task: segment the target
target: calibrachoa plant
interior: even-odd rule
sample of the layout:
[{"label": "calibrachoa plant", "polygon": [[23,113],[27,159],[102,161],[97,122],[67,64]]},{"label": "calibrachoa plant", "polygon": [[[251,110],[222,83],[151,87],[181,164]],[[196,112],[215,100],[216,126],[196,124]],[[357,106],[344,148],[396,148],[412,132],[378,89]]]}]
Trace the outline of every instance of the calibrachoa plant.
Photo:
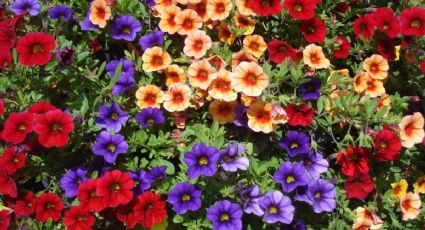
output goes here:
[{"label": "calibrachoa plant", "polygon": [[74,230],[97,229],[208,229],[227,230],[252,229],[425,229],[425,134],[424,130],[425,60],[425,3],[420,0],[401,1],[361,0],[326,1],[316,0],[106,0],[82,1],[7,0],[0,3],[0,229],[65,229]]}]

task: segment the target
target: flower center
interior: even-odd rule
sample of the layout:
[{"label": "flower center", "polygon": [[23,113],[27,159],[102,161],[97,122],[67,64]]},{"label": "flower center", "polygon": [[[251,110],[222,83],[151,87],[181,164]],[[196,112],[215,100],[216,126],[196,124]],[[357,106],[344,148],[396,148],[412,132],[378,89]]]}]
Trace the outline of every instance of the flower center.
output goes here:
[{"label": "flower center", "polygon": [[15,164],[19,163],[19,160],[16,156],[13,160],[13,161]]},{"label": "flower center", "polygon": [[372,64],[370,67],[370,69],[373,73],[374,72],[378,70],[378,68],[376,64]]},{"label": "flower center", "polygon": [[299,147],[298,143],[296,142],[292,142],[290,146],[290,149],[295,149]]},{"label": "flower center", "polygon": [[222,213],[220,216],[220,221],[228,221],[230,218],[230,216],[226,213]]},{"label": "flower center", "polygon": [[227,155],[226,154],[223,158],[224,163],[225,162],[228,162],[232,160],[232,157],[231,157]]},{"label": "flower center", "polygon": [[389,28],[390,27],[386,24],[384,24],[383,27],[384,30],[388,30]]},{"label": "flower center", "polygon": [[204,157],[202,157],[198,160],[198,164],[201,165],[208,165],[208,159],[207,158],[203,156]]},{"label": "flower center", "polygon": [[269,210],[269,214],[274,214],[278,213],[278,211],[277,207],[273,206],[269,207],[269,208],[268,212]]},{"label": "flower center", "polygon": [[314,195],[315,198],[317,199],[321,198],[321,193],[319,192],[315,192]]},{"label": "flower center", "polygon": [[26,125],[24,124],[19,124],[18,127],[19,132],[20,131],[24,131],[26,129]]},{"label": "flower center", "polygon": [[421,21],[418,19],[413,19],[415,20],[412,20],[410,25],[412,26],[410,27],[419,28],[420,28],[421,24]]},{"label": "flower center", "polygon": [[120,189],[120,185],[115,183],[113,184],[112,184],[110,188],[111,190],[111,191],[115,192],[119,190]]},{"label": "flower center", "polygon": [[91,190],[89,194],[90,198],[92,198],[97,196],[96,190],[92,190],[92,192]]},{"label": "flower center", "polygon": [[220,4],[217,4],[216,9],[218,10],[215,10],[219,13],[223,13],[225,10],[225,5],[222,3],[218,3]]},{"label": "flower center", "polygon": [[54,131],[62,131],[62,125],[57,123],[56,123],[52,125],[51,130]]},{"label": "flower center", "polygon": [[190,195],[186,194],[183,194],[181,198],[182,201],[190,201],[191,199]]},{"label": "flower center", "polygon": [[297,4],[295,6],[294,4],[293,10],[297,12],[301,12],[303,9],[303,7],[301,5]]},{"label": "flower center", "polygon": [[47,203],[45,206],[46,209],[51,209],[55,207],[56,206],[52,203]]},{"label": "flower center", "polygon": [[185,19],[183,23],[183,26],[187,27],[191,27],[192,25],[192,20],[190,19]]},{"label": "flower center", "polygon": [[156,119],[150,118],[146,120],[146,123],[151,124],[152,124],[156,121],[154,120]]},{"label": "flower center", "polygon": [[131,33],[131,29],[128,27],[124,27],[122,30],[122,32],[126,34],[130,34]]},{"label": "flower center", "polygon": [[119,117],[117,113],[116,114],[115,112],[111,114],[110,117],[111,119],[116,121],[116,119],[117,121]]},{"label": "flower center", "polygon": [[34,44],[32,48],[32,52],[35,53],[40,53],[44,51],[44,49],[42,45],[38,44]]},{"label": "flower center", "polygon": [[80,216],[77,218],[78,222],[84,222],[88,219],[87,218],[83,216]]},{"label": "flower center", "polygon": [[173,101],[176,103],[181,103],[184,99],[183,94],[180,92],[177,92],[173,93]]},{"label": "flower center", "polygon": [[115,144],[111,143],[107,145],[107,149],[111,152],[115,152],[116,148]]},{"label": "flower center", "polygon": [[256,42],[252,42],[249,47],[254,50],[257,50],[259,48],[259,44]]},{"label": "flower center", "polygon": [[381,144],[379,144],[381,148],[386,148],[387,147],[387,143],[383,141],[381,142],[379,143]]},{"label": "flower center", "polygon": [[289,183],[287,184],[294,182],[295,181],[295,177],[291,175],[289,175],[288,177],[287,175],[286,182],[287,183]]},{"label": "flower center", "polygon": [[162,57],[158,55],[155,55],[153,58],[153,63],[156,65],[162,65],[163,63]]}]

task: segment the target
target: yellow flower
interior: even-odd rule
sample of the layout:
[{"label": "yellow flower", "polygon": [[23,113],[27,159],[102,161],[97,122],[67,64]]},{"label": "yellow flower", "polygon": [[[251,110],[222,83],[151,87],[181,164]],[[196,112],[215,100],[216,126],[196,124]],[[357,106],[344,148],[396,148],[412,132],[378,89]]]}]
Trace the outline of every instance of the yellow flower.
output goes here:
[{"label": "yellow flower", "polygon": [[242,34],[246,35],[249,35],[253,33],[255,29],[255,21],[254,21],[247,16],[245,16],[239,13],[236,13],[233,18],[234,21],[236,26],[240,29],[246,28],[245,29],[247,30]]},{"label": "yellow flower", "polygon": [[419,194],[415,194],[410,192],[400,198],[400,206],[402,213],[402,218],[404,221],[411,220],[415,219],[420,213],[421,202]]},{"label": "yellow flower", "polygon": [[267,45],[264,40],[262,36],[258,35],[249,35],[245,37],[243,41],[243,50],[244,50],[253,55],[257,58],[261,57],[264,53],[267,48]]},{"label": "yellow flower", "polygon": [[253,10],[249,7],[249,1],[251,0],[236,0],[235,3],[235,4],[238,8],[239,13],[246,16],[254,16],[256,15]]},{"label": "yellow flower", "polygon": [[177,5],[177,1],[175,0],[154,0],[155,4],[154,8],[161,14],[168,8]]},{"label": "yellow flower", "polygon": [[171,64],[172,60],[170,55],[165,51],[161,48],[157,46],[149,48],[143,53],[142,58],[143,62],[142,69],[147,72],[149,72],[161,70],[166,68]]},{"label": "yellow flower", "polygon": [[352,227],[353,230],[370,229],[378,229],[382,228],[383,224],[383,221],[371,210],[367,208],[359,207],[357,207],[355,215],[356,215],[356,219]]},{"label": "yellow flower", "polygon": [[404,179],[403,179],[399,181],[391,184],[392,189],[392,195],[399,197],[401,197],[405,195],[407,191],[408,184],[406,180]]},{"label": "yellow flower", "polygon": [[164,94],[157,86],[153,85],[147,85],[139,88],[136,92],[137,103],[138,107],[142,109],[148,107],[152,107],[159,108],[164,99],[163,98]]},{"label": "yellow flower", "polygon": [[250,106],[247,113],[248,119],[248,125],[253,131],[258,132],[270,133],[276,129],[276,126],[273,122],[272,111],[272,105],[269,103],[258,100],[258,101],[253,102]]},{"label": "yellow flower", "polygon": [[219,27],[218,28],[218,37],[220,41],[225,42],[230,45],[232,45],[234,42],[236,38],[236,34],[233,32],[232,31],[229,25],[225,23],[221,23]]},{"label": "yellow flower", "polygon": [[215,100],[209,104],[209,112],[212,116],[214,121],[215,121],[219,124],[224,124],[233,122],[233,121],[235,117],[235,109],[237,105],[237,101],[227,102],[219,100]]},{"label": "yellow flower", "polygon": [[330,63],[330,62],[325,56],[321,47],[314,44],[309,44],[303,51],[303,60],[305,64],[314,69],[325,69],[329,67]]},{"label": "yellow flower", "polygon": [[425,176],[423,176],[419,178],[418,179],[413,186],[414,187],[414,191],[416,194],[425,193]]}]

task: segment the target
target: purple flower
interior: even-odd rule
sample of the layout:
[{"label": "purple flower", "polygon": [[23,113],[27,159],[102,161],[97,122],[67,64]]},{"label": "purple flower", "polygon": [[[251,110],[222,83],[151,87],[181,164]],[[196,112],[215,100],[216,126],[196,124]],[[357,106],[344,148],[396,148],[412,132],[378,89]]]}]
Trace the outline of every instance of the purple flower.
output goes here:
[{"label": "purple flower", "polygon": [[155,5],[155,1],[153,0],[145,0],[145,4],[150,7],[156,6]]},{"label": "purple flower", "polygon": [[132,16],[128,15],[124,15],[119,17],[115,19],[112,25],[112,38],[116,40],[118,40],[122,39],[128,41],[132,41],[135,39],[138,32],[141,31],[142,27],[141,23]]},{"label": "purple flower", "polygon": [[221,165],[225,171],[234,172],[236,172],[238,169],[243,170],[247,170],[247,169],[249,165],[249,161],[247,157],[240,156],[244,153],[245,149],[243,145],[237,142],[235,142],[230,144],[226,147],[226,149],[220,151],[220,159]]},{"label": "purple flower", "polygon": [[141,45],[142,50],[145,50],[156,45],[162,45],[164,41],[164,35],[165,33],[161,31],[156,31],[149,34],[140,37],[139,42],[140,47]]},{"label": "purple flower", "polygon": [[207,213],[207,218],[211,221],[213,225],[213,229],[222,230],[237,230],[242,229],[242,223],[241,219],[243,214],[243,212],[239,205],[231,202],[227,200],[219,201],[214,205],[208,208]]},{"label": "purple flower", "polygon": [[61,67],[68,66],[74,63],[75,53],[75,52],[72,46],[67,46],[57,49],[55,56],[55,58],[59,63],[59,64]]},{"label": "purple flower", "polygon": [[86,16],[83,20],[83,21],[80,26],[81,30],[84,31],[98,30],[100,27],[94,24],[90,21],[89,16],[91,13],[91,11],[89,10]]},{"label": "purple flower", "polygon": [[272,192],[267,192],[264,196],[260,198],[260,206],[264,212],[264,219],[266,223],[273,223],[280,222],[286,224],[292,223],[293,218],[295,209],[291,202],[291,201],[288,197],[283,195],[280,191],[270,191]]},{"label": "purple flower", "polygon": [[160,109],[156,108],[147,107],[147,108],[142,109],[140,112],[135,115],[135,119],[138,121],[142,128],[145,128],[154,124],[161,124],[165,122],[165,118],[163,114]]},{"label": "purple flower", "polygon": [[113,85],[112,90],[112,94],[113,96],[117,96],[121,94],[123,94],[132,89],[135,84],[135,80],[133,76],[134,75],[126,74],[121,74],[121,75],[116,83]]},{"label": "purple flower", "polygon": [[320,175],[325,172],[327,171],[329,164],[327,160],[323,158],[322,154],[319,153],[321,152],[308,151],[310,152],[301,154],[301,158],[303,162],[304,167],[306,170],[308,175],[312,181],[319,179]]},{"label": "purple flower", "polygon": [[305,153],[309,151],[310,149],[309,142],[309,138],[305,133],[301,132],[294,131],[290,131],[283,137],[279,143],[280,147],[281,147],[288,151],[290,157],[294,157],[298,155],[300,153]]},{"label": "purple flower", "polygon": [[315,182],[309,185],[308,189],[306,194],[308,199],[307,202],[308,203],[313,206],[314,213],[331,212],[336,208],[336,202],[335,198],[336,194],[335,186],[333,184],[321,179],[320,179]]},{"label": "purple flower", "polygon": [[300,91],[302,100],[306,101],[309,100],[316,100],[320,97],[321,91],[320,93],[321,85],[321,79],[319,78],[311,78],[311,80],[307,82],[300,85],[298,89]]},{"label": "purple flower", "polygon": [[292,223],[287,225],[285,224],[282,229],[285,230],[306,230],[306,226],[302,221],[298,220],[294,220]]},{"label": "purple flower", "polygon": [[74,168],[67,171],[64,176],[60,179],[60,187],[65,191],[65,195],[67,198],[71,198],[76,196],[77,194],[79,184],[83,183],[87,180],[86,176],[87,172],[87,169],[80,167],[76,168]]},{"label": "purple flower", "polygon": [[14,13],[18,15],[28,13],[32,16],[35,16],[39,14],[41,10],[41,6],[38,0],[15,0],[10,6],[10,10]]},{"label": "purple flower", "polygon": [[143,170],[138,171],[140,172],[131,172],[129,173],[131,178],[133,179],[135,185],[133,191],[133,192],[135,195],[136,196],[141,194],[145,191],[151,188],[151,182],[146,177],[146,172]]},{"label": "purple flower", "polygon": [[122,62],[121,75],[129,75],[134,76],[135,71],[134,70],[134,66],[132,61],[125,59],[120,59],[118,60],[113,60],[108,63],[105,68],[111,77],[114,77],[116,69],[119,63]]},{"label": "purple flower", "polygon": [[105,161],[109,163],[114,163],[118,155],[118,154],[122,154],[127,153],[128,148],[128,144],[125,141],[124,136],[123,136],[119,134],[112,135],[108,132],[107,131],[103,131],[96,137],[96,141],[93,147],[93,151],[95,155],[103,156]]},{"label": "purple flower", "polygon": [[215,147],[209,146],[203,143],[199,143],[194,145],[191,151],[185,153],[184,157],[184,161],[188,167],[188,171],[187,171],[189,179],[195,179],[202,175],[207,176],[213,176],[217,171],[217,167],[216,163],[220,155],[219,151]]},{"label": "purple flower", "polygon": [[262,216],[264,213],[259,204],[260,193],[259,192],[259,187],[256,185],[254,185],[249,188],[245,189],[240,192],[242,203],[243,209],[245,213],[251,214],[251,213],[258,216]]},{"label": "purple flower", "polygon": [[95,122],[99,127],[104,128],[108,130],[113,130],[118,133],[121,129],[123,124],[126,123],[129,118],[129,116],[127,112],[121,110],[119,106],[119,104],[112,100],[110,108],[105,104],[99,106],[99,114],[95,117]]},{"label": "purple flower", "polygon": [[195,212],[201,208],[201,190],[195,185],[190,184],[186,182],[182,182],[177,184],[176,184],[174,188],[169,191],[168,196],[168,202],[173,205],[173,210],[179,214],[183,214],[190,210]]},{"label": "purple flower", "polygon": [[288,193],[293,191],[296,187],[301,186],[308,184],[309,180],[308,176],[305,174],[307,173],[305,169],[301,163],[297,163],[285,162],[280,165],[280,166],[278,170],[274,173],[273,177],[276,182],[281,184],[282,186],[283,191]]},{"label": "purple flower", "polygon": [[50,18],[53,20],[60,20],[67,21],[71,19],[72,14],[74,10],[71,8],[64,5],[61,5],[54,7],[49,10]]},{"label": "purple flower", "polygon": [[167,166],[154,166],[150,171],[146,173],[146,178],[152,183],[158,182],[163,180],[166,179],[167,175],[166,172]]},{"label": "purple flower", "polygon": [[243,127],[247,127],[248,125],[248,121],[247,112],[248,108],[244,106],[245,105],[239,103],[236,107],[235,110],[235,117],[233,122],[236,126]]},{"label": "purple flower", "polygon": [[309,202],[307,195],[308,185],[304,185],[306,186],[298,186],[295,191],[294,199],[298,201]]}]

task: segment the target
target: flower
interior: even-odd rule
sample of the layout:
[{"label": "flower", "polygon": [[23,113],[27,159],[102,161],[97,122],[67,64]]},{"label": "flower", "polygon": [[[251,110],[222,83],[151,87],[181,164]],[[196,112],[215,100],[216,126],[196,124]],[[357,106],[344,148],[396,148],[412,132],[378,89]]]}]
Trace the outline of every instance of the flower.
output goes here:
[{"label": "flower", "polygon": [[[187,7],[189,9],[191,9],[195,11],[201,19],[204,22],[208,22],[209,18],[207,14],[207,0],[196,0],[192,3],[188,4]],[[208,23],[212,24],[212,20]],[[194,2],[198,1],[197,3]],[[209,26],[211,26],[210,24]]]},{"label": "flower", "polygon": [[[3,52],[0,52],[0,70],[7,69],[11,68],[12,66],[12,54],[11,52],[7,50],[3,50]],[[1,40],[0,43],[2,42]]]},{"label": "flower", "polygon": [[199,16],[197,12],[191,9],[184,9],[186,10],[178,11],[174,19],[175,22],[178,28],[177,33],[181,35],[187,35],[201,28],[202,26],[202,20]]},{"label": "flower", "polygon": [[119,77],[118,81],[114,84],[112,90],[112,94],[113,96],[117,96],[124,93],[128,92],[135,84],[135,80],[133,76],[134,75],[126,74],[121,74]]},{"label": "flower", "polygon": [[193,146],[191,150],[185,153],[184,157],[184,161],[188,167],[187,173],[189,178],[193,179],[197,178],[202,175],[207,176],[213,176],[217,171],[217,167],[216,163],[220,157],[220,153],[216,148],[212,146],[208,146],[203,143],[198,143]]},{"label": "flower", "polygon": [[152,0],[155,2],[154,7],[154,8],[160,15],[167,7],[171,7],[177,5],[177,0]]},{"label": "flower", "polygon": [[162,45],[164,41],[164,36],[165,32],[158,30],[140,37],[139,41],[139,45],[141,46],[143,51],[156,45]]},{"label": "flower", "polygon": [[166,32],[170,34],[173,34],[180,30],[180,26],[178,25],[177,24],[175,20],[177,14],[180,13],[181,9],[177,6],[172,6],[165,8],[163,12],[161,14],[161,19],[158,26],[162,32],[163,31]]},{"label": "flower", "polygon": [[14,146],[7,146],[5,150],[1,156],[0,157],[0,166],[8,175],[12,175],[13,174],[18,170],[24,167],[25,166],[26,156],[25,154],[21,152],[17,152],[17,148]]},{"label": "flower", "polygon": [[65,145],[69,140],[69,136],[74,129],[73,119],[70,114],[65,113],[60,110],[52,110],[54,111],[49,111],[44,114],[37,116],[37,122],[35,126],[34,131],[39,135],[38,140],[41,145],[47,148],[52,147],[61,147]]},{"label": "flower", "polygon": [[262,36],[258,35],[249,35],[245,37],[243,41],[243,50],[253,55],[257,58],[261,57],[266,49],[267,49],[267,45],[264,40]]},{"label": "flower", "polygon": [[16,205],[14,211],[16,216],[19,217],[23,216],[27,216],[31,215],[34,211],[36,202],[34,195],[35,194],[31,191],[28,191],[23,199],[22,198],[17,200],[16,203]]},{"label": "flower", "polygon": [[414,189],[414,193],[418,194],[423,193],[425,193],[425,176],[422,176],[417,179],[417,180],[413,185]]},{"label": "flower", "polygon": [[275,130],[277,126],[273,123],[272,114],[272,104],[258,100],[258,101],[255,102],[251,104],[247,112],[248,120],[248,125],[252,130],[256,132],[260,132],[269,133]]},{"label": "flower", "polygon": [[191,211],[198,211],[201,207],[201,190],[195,185],[190,184],[186,182],[180,182],[174,186],[174,188],[169,191],[168,196],[168,202],[173,205],[173,210],[180,215],[185,213],[190,210]]},{"label": "flower", "polygon": [[40,195],[36,200],[35,212],[36,214],[36,219],[41,222],[44,223],[48,221],[48,219],[52,219],[52,221],[58,221],[61,217],[61,212],[64,207],[63,203],[60,197],[50,192],[48,192]]},{"label": "flower", "polygon": [[298,220],[293,220],[293,222],[289,224],[284,224],[282,228],[284,230],[306,230],[306,226],[302,221]]},{"label": "flower", "polygon": [[384,222],[371,210],[367,208],[359,207],[355,210],[356,214],[356,219],[353,225],[352,229],[359,229],[357,230],[364,229],[361,227],[365,227],[368,229],[380,229],[383,225]]},{"label": "flower", "polygon": [[272,40],[267,44],[267,48],[269,52],[269,59],[274,62],[278,64],[282,64],[281,63],[288,58],[293,59],[294,59],[295,55],[295,49],[289,44],[288,43],[277,40]]},{"label": "flower", "polygon": [[281,184],[282,186],[282,190],[287,193],[291,192],[299,186],[307,185],[309,181],[309,178],[307,177],[305,167],[304,169],[303,164],[299,163],[284,162],[280,166],[278,170],[274,173],[273,177],[276,182]]},{"label": "flower", "polygon": [[236,7],[238,8],[238,12],[243,15],[246,16],[254,16],[255,14],[254,12],[249,5],[250,1],[248,0],[236,0],[235,3]]},{"label": "flower", "polygon": [[42,101],[40,102],[34,103],[34,104],[29,107],[28,107],[27,111],[31,113],[38,114],[36,115],[47,113],[45,112],[56,110],[57,108],[48,102],[44,102]]},{"label": "flower", "polygon": [[401,23],[401,28],[402,32],[405,36],[412,35],[420,37],[425,35],[425,8],[415,7],[411,7],[413,8],[408,8],[404,10],[401,13],[399,17],[400,17]]},{"label": "flower", "polygon": [[95,155],[103,156],[104,160],[109,163],[113,163],[115,162],[118,155],[119,154],[123,154],[127,153],[128,149],[128,145],[125,141],[125,139],[123,135],[117,134],[112,135],[108,132],[106,131],[102,131],[101,133],[97,135],[96,140],[92,148]]},{"label": "flower", "polygon": [[258,64],[258,60],[251,54],[245,51],[240,51],[240,52],[232,54],[232,58],[231,63],[232,69],[234,69],[238,66],[243,62],[254,62]]},{"label": "flower", "polygon": [[132,189],[134,188],[134,183],[130,176],[128,172],[122,172],[118,170],[113,170],[105,173],[102,178],[99,179],[97,183],[96,192],[99,196],[103,196],[108,202],[108,207],[116,207],[121,204],[127,204],[133,197]]},{"label": "flower", "polygon": [[327,160],[323,158],[322,154],[319,152],[309,151],[306,153],[302,153],[301,155],[301,159],[304,166],[311,181],[315,181],[315,180],[319,179],[321,174],[327,171],[329,164]]},{"label": "flower", "polygon": [[262,68],[262,67],[255,63],[249,62],[241,62],[233,71],[232,86],[236,92],[241,92],[248,96],[257,96],[261,95],[262,91],[269,85],[269,79]]},{"label": "flower", "polygon": [[171,57],[168,52],[164,51],[161,47],[155,46],[150,48],[146,49],[142,56],[143,63],[142,68],[144,71],[149,72],[157,71],[162,70],[166,68],[170,65],[172,61]]},{"label": "flower", "polygon": [[313,206],[314,213],[331,212],[336,208],[336,202],[335,198],[336,194],[335,186],[332,184],[324,180],[320,179],[308,186],[308,189],[306,193],[307,197],[307,203],[308,203]]},{"label": "flower", "polygon": [[212,206],[207,209],[207,217],[212,223],[214,229],[227,229],[242,230],[242,223],[241,219],[243,214],[243,212],[239,205],[231,202],[227,200],[223,200],[217,202]]},{"label": "flower", "polygon": [[400,198],[400,206],[402,213],[402,219],[405,221],[415,219],[420,213],[421,202],[419,194],[415,194],[410,192]]},{"label": "flower", "polygon": [[91,229],[91,227],[95,222],[95,217],[90,213],[86,210],[80,206],[72,206],[70,209],[65,212],[64,217],[64,221],[63,219],[64,224],[68,230]]},{"label": "flower", "polygon": [[284,3],[284,8],[288,10],[290,15],[293,19],[306,20],[310,19],[314,16],[314,12],[316,5],[317,4],[315,0],[286,0]]},{"label": "flower", "polygon": [[370,98],[374,98],[385,94],[385,89],[381,80],[377,80],[372,78],[365,72],[360,72],[354,79],[354,81],[355,91],[359,93],[364,93],[370,97]]},{"label": "flower", "polygon": [[392,190],[392,195],[400,198],[401,197],[405,195],[407,191],[408,185],[407,181],[405,179],[401,179],[401,180],[391,184]]},{"label": "flower", "polygon": [[[80,26],[80,29],[83,31],[89,31],[101,29],[100,28],[99,26],[92,23],[90,19],[91,10],[89,8],[89,10],[86,15],[86,16],[83,20]],[[101,44],[96,44],[99,45]]]},{"label": "flower", "polygon": [[89,20],[95,25],[99,26],[100,28],[104,28],[106,25],[111,16],[111,11],[110,7],[106,4],[105,0],[94,0],[91,4],[90,11]]},{"label": "flower", "polygon": [[214,121],[215,121],[219,124],[221,124],[232,123],[235,117],[235,109],[237,105],[237,101],[227,102],[219,100],[214,100],[214,101],[210,103],[208,111],[212,116]]},{"label": "flower", "polygon": [[236,34],[234,33],[229,25],[225,23],[221,23],[218,28],[218,37],[220,41],[225,42],[229,45],[232,45],[234,42],[236,38]]},{"label": "flower", "polygon": [[0,210],[0,221],[2,228],[2,230],[6,230],[9,228],[11,217],[10,219],[11,212],[7,210]]},{"label": "flower", "polygon": [[303,153],[307,153],[310,151],[310,147],[309,143],[310,139],[304,132],[290,131],[288,132],[287,132],[285,136],[280,140],[279,145],[287,151],[288,151],[290,157],[296,157],[298,154]]},{"label": "flower", "polygon": [[161,124],[165,122],[165,118],[163,114],[160,109],[157,108],[147,107],[143,109],[139,113],[135,115],[135,119],[138,121],[142,128],[145,128],[154,124]]},{"label": "flower", "polygon": [[305,40],[310,43],[319,42],[324,42],[326,37],[326,34],[327,30],[324,21],[317,17],[313,17],[313,18],[303,21],[301,25],[301,31],[303,34]]},{"label": "flower", "polygon": [[13,179],[2,169],[0,169],[0,182],[2,186],[0,188],[0,194],[9,196],[13,198],[16,198],[17,196],[17,188],[15,183]]},{"label": "flower", "polygon": [[339,59],[343,59],[347,58],[350,54],[350,52],[351,46],[349,42],[345,37],[341,36],[336,36],[336,39],[333,45],[333,57]]},{"label": "flower", "polygon": [[384,161],[387,160],[391,161],[395,160],[398,156],[402,148],[400,139],[396,134],[395,132],[388,128],[384,128],[383,130],[379,131],[374,140],[375,159],[380,161]]},{"label": "flower", "polygon": [[256,22],[249,17],[241,14],[242,13],[238,12],[233,16],[233,20],[236,27],[240,29],[244,29],[246,31],[242,34],[246,35],[249,35],[253,33],[255,29]]},{"label": "flower", "polygon": [[286,124],[288,119],[287,115],[283,107],[278,103],[272,103],[272,119],[274,124]]},{"label": "flower", "polygon": [[146,171],[142,170],[141,170],[137,172],[129,172],[129,174],[133,181],[135,186],[133,190],[134,195],[139,195],[143,193],[145,191],[151,188],[151,180],[148,179]]},{"label": "flower", "polygon": [[164,101],[164,93],[155,85],[147,85],[139,88],[136,92],[137,104],[139,108],[143,109],[148,107],[159,108],[161,103]]},{"label": "flower", "polygon": [[186,74],[184,70],[182,68],[175,64],[173,64],[169,66],[164,70],[166,81],[165,83],[167,87],[169,87],[173,84],[177,83],[181,83],[184,84],[186,79]]},{"label": "flower", "polygon": [[375,186],[374,182],[368,173],[357,173],[353,175],[355,176],[351,176],[347,178],[344,184],[344,187],[347,192],[346,194],[347,198],[351,199],[354,198],[361,200],[363,200],[367,197],[370,192],[372,192]]},{"label": "flower", "polygon": [[363,64],[363,68],[366,72],[371,78],[379,80],[383,80],[387,77],[389,68],[387,60],[385,59],[380,55],[375,54],[365,60]]},{"label": "flower", "polygon": [[243,170],[247,170],[249,166],[249,161],[247,157],[241,156],[245,151],[245,149],[244,145],[237,142],[233,142],[228,145],[224,150],[220,150],[220,160],[222,168],[226,171],[232,172],[236,172],[238,169]]},{"label": "flower", "polygon": [[108,201],[104,196],[100,196],[97,191],[97,187],[100,179],[87,179],[86,181],[81,184],[78,188],[77,197],[80,203],[80,206],[84,208],[86,210],[91,211],[100,212],[108,206]]},{"label": "flower", "polygon": [[126,123],[129,118],[129,116],[127,112],[121,110],[119,104],[112,100],[110,108],[105,104],[100,105],[99,108],[99,114],[96,116],[95,121],[96,125],[100,127],[104,128],[108,130],[112,129],[116,132],[119,132],[124,124]]},{"label": "flower", "polygon": [[199,88],[204,90],[208,89],[208,88],[213,80],[217,78],[217,71],[206,59],[194,62],[190,65],[188,70],[189,82],[191,86]]},{"label": "flower", "polygon": [[209,49],[211,48],[212,44],[211,38],[207,35],[205,31],[201,30],[196,30],[196,31],[189,33],[184,42],[185,45],[183,49],[184,54],[190,57],[193,57],[198,59],[204,56]]},{"label": "flower", "polygon": [[274,15],[280,14],[282,10],[281,1],[277,0],[249,0],[248,3],[248,7],[257,14],[261,15],[262,16],[266,16],[276,14]]},{"label": "flower", "polygon": [[416,112],[412,115],[410,115],[403,117],[399,124],[400,133],[400,137],[402,141],[402,146],[407,148],[411,148],[415,145],[413,144],[421,143],[424,138],[425,138],[424,123],[424,118],[422,114],[418,112]]},{"label": "flower", "polygon": [[289,104],[285,109],[286,114],[287,112],[288,120],[288,124],[291,126],[303,126],[303,127],[307,126],[312,123],[312,122],[315,112],[314,108],[309,108],[307,104],[303,103],[298,105],[294,104]]},{"label": "flower", "polygon": [[381,7],[380,7],[373,14],[375,24],[378,30],[387,34],[389,38],[395,38],[399,33],[400,35],[401,27],[399,20],[393,15],[395,14],[391,8]]},{"label": "flower", "polygon": [[242,104],[240,103],[239,102],[235,109],[235,117],[233,122],[236,126],[243,127],[248,127],[248,123],[247,110],[249,109]]},{"label": "flower", "polygon": [[35,118],[33,114],[32,113],[24,112],[19,112],[17,113],[11,113],[4,124],[4,128],[1,133],[2,136],[4,141],[13,143],[14,144],[19,144],[21,143],[25,140],[26,136],[34,130],[34,126]]},{"label": "flower", "polygon": [[134,208],[134,214],[138,217],[141,224],[144,228],[150,228],[154,225],[162,222],[167,215],[166,208],[165,210],[166,203],[162,200],[160,195],[154,193],[149,191],[147,191],[137,197],[136,205],[135,203]]},{"label": "flower", "polygon": [[109,74],[112,77],[114,77],[117,70],[118,65],[121,63],[121,70],[120,74],[123,75],[129,75],[133,76],[135,72],[133,62],[130,60],[124,59],[121,59],[117,60],[113,60],[108,63],[105,68],[105,69]]},{"label": "flower", "polygon": [[7,51],[15,46],[16,40],[17,39],[15,29],[12,27],[14,26],[0,26],[0,50]]},{"label": "flower", "polygon": [[160,182],[164,180],[167,176],[166,172],[167,166],[156,166],[151,169],[151,170],[146,173],[146,179],[148,179],[151,183]]},{"label": "flower", "polygon": [[295,209],[290,200],[287,196],[283,195],[280,191],[271,191],[262,196],[259,201],[261,209],[264,211],[264,219],[266,223],[276,223],[278,222],[288,224],[292,222],[294,214]]},{"label": "flower", "polygon": [[130,15],[124,15],[114,19],[112,26],[112,38],[116,40],[120,40],[120,39],[128,41],[133,41],[136,37],[137,33],[141,31],[142,27],[141,23],[132,16]]},{"label": "flower", "polygon": [[367,14],[361,16],[355,20],[353,26],[353,30],[355,35],[355,39],[358,40],[361,35],[366,41],[367,41],[371,40],[374,34],[375,26],[375,20],[373,19],[373,15],[369,14]]},{"label": "flower", "polygon": [[382,39],[378,40],[377,46],[377,50],[380,55],[382,55],[385,59],[390,60],[394,60],[396,57],[396,49],[395,44],[392,39],[386,38],[384,39]]},{"label": "flower", "polygon": [[305,64],[314,69],[325,69],[329,67],[330,63],[330,62],[325,56],[321,47],[314,44],[309,44],[303,51],[303,60]]},{"label": "flower", "polygon": [[219,21],[226,19],[229,15],[233,5],[231,0],[208,0],[207,3],[206,9],[207,15],[211,20],[221,20]]},{"label": "flower", "polygon": [[17,43],[16,50],[19,55],[19,61],[22,65],[26,66],[41,65],[45,65],[50,61],[51,57],[51,51],[55,49],[56,45],[53,36],[50,35],[43,32],[30,32],[20,38]]},{"label": "flower", "polygon": [[190,88],[186,85],[179,83],[177,83],[170,86],[164,97],[164,103],[163,105],[166,110],[170,112],[180,111],[184,111],[185,109],[189,107],[190,101],[192,94]]},{"label": "flower", "polygon": [[10,6],[10,10],[14,13],[18,15],[27,14],[27,13],[32,16],[35,16],[39,14],[41,10],[41,6],[38,0],[15,0]]},{"label": "flower", "polygon": [[63,177],[61,178],[59,186],[64,190],[65,190],[65,196],[68,198],[72,198],[76,196],[77,194],[78,187],[79,185],[87,180],[86,175],[88,171],[88,170],[84,168],[78,167],[79,168],[74,168],[67,171]]},{"label": "flower", "polygon": [[233,89],[231,85],[232,75],[232,73],[224,69],[218,71],[216,76],[218,76],[211,83],[208,90],[208,94],[213,98],[218,100],[222,100],[228,102],[235,101],[237,98],[237,94]]},{"label": "flower", "polygon": [[263,216],[264,212],[260,207],[260,199],[261,195],[260,194],[258,185],[254,185],[249,188],[242,190],[240,193],[243,209],[245,213],[251,214],[251,213],[258,216]]},{"label": "flower", "polygon": [[55,58],[59,63],[59,65],[63,67],[71,65],[74,63],[75,55],[75,51],[73,47],[71,46],[66,46],[56,50]]},{"label": "flower", "polygon": [[74,10],[71,8],[64,5],[60,5],[54,7],[49,10],[50,19],[55,20],[62,20],[67,21],[71,19],[72,14]]},{"label": "flower", "polygon": [[365,149],[363,147],[357,146],[350,146],[350,147],[344,150],[345,151],[338,151],[337,162],[340,166],[341,164],[343,174],[347,176],[353,176],[357,173],[362,173],[364,174],[369,172],[369,163],[370,159],[369,152]]},{"label": "flower", "polygon": [[309,81],[304,83],[299,86],[298,90],[300,91],[302,100],[306,101],[309,100],[317,100],[320,96],[321,92],[320,91],[322,82],[320,78],[310,78]]}]

